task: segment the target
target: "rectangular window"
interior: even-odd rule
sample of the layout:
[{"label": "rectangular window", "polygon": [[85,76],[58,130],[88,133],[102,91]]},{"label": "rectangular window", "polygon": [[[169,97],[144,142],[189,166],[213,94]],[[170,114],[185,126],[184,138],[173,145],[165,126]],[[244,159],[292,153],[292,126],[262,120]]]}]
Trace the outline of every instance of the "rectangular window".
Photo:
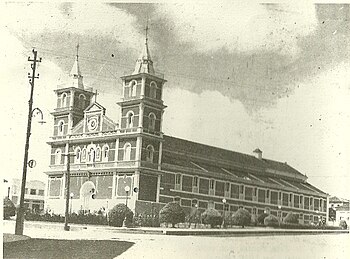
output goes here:
[{"label": "rectangular window", "polygon": [[182,190],[188,192],[192,192],[192,184],[193,180],[191,176],[189,176],[183,175],[182,178]]},{"label": "rectangular window", "polygon": [[215,196],[224,196],[224,187],[225,183],[224,182],[216,181],[215,192]]},{"label": "rectangular window", "polygon": [[245,190],[245,200],[247,200],[252,201],[253,199],[253,188],[251,187],[247,187],[246,185]]},{"label": "rectangular window", "polygon": [[233,198],[238,199],[239,197],[239,186],[234,184],[232,184],[231,187],[231,198]]},{"label": "rectangular window", "polygon": [[294,195],[294,206],[295,208],[299,208],[299,195]]},{"label": "rectangular window", "polygon": [[182,179],[181,174],[176,174],[175,177],[175,189],[177,190],[181,190],[181,177]]},{"label": "rectangular window", "polygon": [[240,185],[240,194],[243,194],[244,192],[244,185]]},{"label": "rectangular window", "polygon": [[208,179],[200,178],[199,181],[199,193],[204,194],[208,194],[209,192],[209,181]]},{"label": "rectangular window", "polygon": [[265,199],[266,191],[261,189],[259,189],[258,192],[258,202],[265,203]]},{"label": "rectangular window", "polygon": [[304,209],[309,209],[309,204],[310,200],[309,197],[304,197]]},{"label": "rectangular window", "polygon": [[214,189],[215,181],[216,180],[211,179],[210,182],[209,188],[212,190]]},{"label": "rectangular window", "polygon": [[208,202],[203,201],[199,201],[199,208],[207,209],[208,207]]},{"label": "rectangular window", "polygon": [[36,195],[36,189],[30,189],[30,195]]},{"label": "rectangular window", "polygon": [[282,198],[282,205],[284,206],[288,206],[289,195],[287,193],[283,193]]},{"label": "rectangular window", "polygon": [[270,200],[271,204],[278,204],[278,192],[274,191],[271,191],[271,202]]},{"label": "rectangular window", "polygon": [[181,175],[180,174],[176,174],[176,179],[175,183],[179,185],[181,184]]},{"label": "rectangular window", "polygon": [[198,187],[198,178],[199,177],[195,176],[193,178],[193,187]]},{"label": "rectangular window", "polygon": [[230,192],[230,184],[231,183],[227,182],[225,184],[225,192]]},{"label": "rectangular window", "polygon": [[44,196],[44,190],[39,190],[39,194],[40,196]]}]

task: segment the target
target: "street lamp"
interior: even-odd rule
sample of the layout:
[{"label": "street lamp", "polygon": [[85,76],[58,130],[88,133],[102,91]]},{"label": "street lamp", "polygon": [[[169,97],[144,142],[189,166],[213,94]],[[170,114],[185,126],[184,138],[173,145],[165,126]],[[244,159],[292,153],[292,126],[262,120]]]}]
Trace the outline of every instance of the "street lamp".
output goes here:
[{"label": "street lamp", "polygon": [[128,195],[130,190],[130,186],[126,185],[124,189],[126,193],[126,197],[125,206],[126,204],[125,212],[125,216],[123,222],[123,227],[126,227],[127,209],[128,208],[127,204],[128,200]]},{"label": "street lamp", "polygon": [[74,193],[70,193],[70,202],[71,200],[70,205],[70,214],[72,214],[72,200],[74,196]]},{"label": "street lamp", "polygon": [[281,209],[283,207],[280,205],[278,205],[278,209],[279,219],[279,228],[281,223],[282,217]]},{"label": "street lamp", "polygon": [[29,165],[28,161],[29,147],[29,143],[31,132],[31,128],[32,118],[36,115],[40,114],[41,118],[39,122],[40,124],[44,124],[45,122],[43,119],[43,112],[38,108],[36,108],[32,109],[33,97],[34,80],[33,78],[31,83],[32,85],[31,95],[29,103],[29,109],[27,127],[27,131],[26,138],[24,155],[23,170],[21,188],[20,202],[16,218],[15,233],[17,235],[23,235],[24,215],[24,199],[26,180],[28,166],[32,166],[33,165]]},{"label": "street lamp", "polygon": [[228,201],[224,198],[222,199],[223,205],[223,215],[222,228],[226,227],[225,226],[225,213],[226,203]]}]

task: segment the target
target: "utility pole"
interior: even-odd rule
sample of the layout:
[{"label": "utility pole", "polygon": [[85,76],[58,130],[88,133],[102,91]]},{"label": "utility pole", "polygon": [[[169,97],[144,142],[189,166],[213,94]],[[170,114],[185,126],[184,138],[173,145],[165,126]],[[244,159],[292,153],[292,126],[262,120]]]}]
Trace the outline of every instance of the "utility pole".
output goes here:
[{"label": "utility pole", "polygon": [[70,229],[69,224],[68,226],[69,210],[70,191],[70,157],[74,157],[75,155],[76,154],[72,154],[68,152],[67,154],[63,154],[61,155],[67,157],[67,165],[65,181],[65,194],[66,198],[65,209],[65,219],[64,230],[69,231]]},{"label": "utility pole", "polygon": [[32,62],[31,66],[32,74],[28,73],[29,82],[31,86],[28,115],[27,128],[25,147],[23,166],[23,170],[21,187],[21,191],[19,208],[17,213],[15,231],[15,235],[23,235],[24,215],[24,198],[26,181],[28,161],[29,142],[31,133],[31,126],[33,111],[32,109],[33,105],[34,82],[36,78],[39,78],[39,73],[36,77],[36,68],[37,62],[41,62],[42,59],[37,60],[37,51],[33,49],[32,51],[34,56],[33,60],[28,56],[28,61]]}]

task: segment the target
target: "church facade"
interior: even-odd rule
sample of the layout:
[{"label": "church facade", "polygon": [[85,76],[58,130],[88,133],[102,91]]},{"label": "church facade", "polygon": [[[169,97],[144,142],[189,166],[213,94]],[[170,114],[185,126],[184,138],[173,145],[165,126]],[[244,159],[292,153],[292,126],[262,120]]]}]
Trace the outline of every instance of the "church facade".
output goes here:
[{"label": "church facade", "polygon": [[46,208],[56,213],[64,214],[65,204],[65,186],[67,174],[67,163],[69,158],[70,174],[70,210],[76,212],[81,210],[93,212],[102,208],[109,209],[119,203],[124,203],[136,213],[152,213],[168,202],[177,201],[189,212],[195,210],[203,211],[207,208],[215,208],[226,215],[234,213],[238,208],[243,207],[250,211],[254,218],[265,211],[282,218],[290,211],[299,214],[300,221],[306,223],[326,218],[327,208],[327,194],[307,182],[307,177],[287,164],[263,158],[261,150],[255,149],[255,155],[248,155],[164,135],[162,131],[163,114],[166,107],[162,99],[163,88],[166,80],[155,72],[146,40],[142,53],[136,62],[135,70],[129,75],[122,77],[123,97],[118,104],[121,108],[120,119],[117,124],[105,115],[106,109],[94,99],[95,93],[84,87],[77,53],[71,73],[71,81],[68,85],[59,87],[55,92],[57,97],[57,107],[52,113],[54,120],[53,135],[48,143],[51,147],[50,164],[47,174],[48,178],[46,204]]}]

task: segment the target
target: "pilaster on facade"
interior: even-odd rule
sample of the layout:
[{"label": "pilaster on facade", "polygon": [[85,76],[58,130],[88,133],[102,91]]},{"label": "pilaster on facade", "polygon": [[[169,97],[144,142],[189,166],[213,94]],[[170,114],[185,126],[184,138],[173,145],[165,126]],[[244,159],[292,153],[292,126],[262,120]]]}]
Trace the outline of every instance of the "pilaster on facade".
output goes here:
[{"label": "pilaster on facade", "polygon": [[143,127],[144,113],[144,105],[145,107],[144,103],[140,103],[139,110],[139,127],[143,128],[141,127]]},{"label": "pilaster on facade", "polygon": [[145,86],[146,80],[144,76],[142,76],[141,87],[141,95],[140,93],[141,98],[144,98],[145,94]]},{"label": "pilaster on facade", "polygon": [[156,202],[159,202],[160,193],[161,179],[161,175],[158,175],[157,178],[157,187],[156,198]]}]

